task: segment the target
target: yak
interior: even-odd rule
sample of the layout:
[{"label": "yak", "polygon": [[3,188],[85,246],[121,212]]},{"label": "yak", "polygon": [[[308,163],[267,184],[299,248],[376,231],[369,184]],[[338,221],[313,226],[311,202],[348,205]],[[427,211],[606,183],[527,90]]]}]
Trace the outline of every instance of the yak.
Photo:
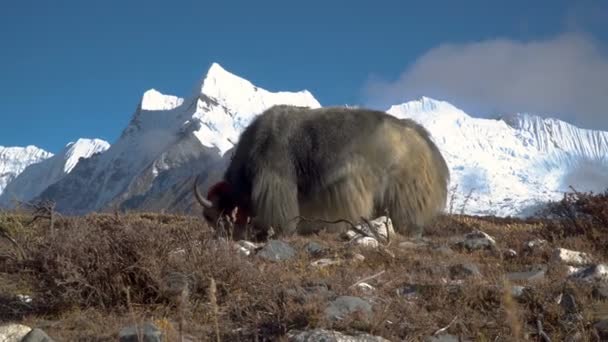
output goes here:
[{"label": "yak", "polygon": [[[399,234],[420,237],[424,228],[445,209],[450,175],[447,164],[427,129],[410,119],[401,119],[380,111],[362,108],[334,107],[311,108],[288,105],[275,105],[256,116],[241,134],[222,180],[210,188],[207,198],[203,198],[194,182],[194,195],[202,206],[205,219],[212,224],[222,215],[236,215],[233,238],[242,239],[249,217],[255,233],[272,228],[277,235],[306,234],[317,232],[322,228],[332,232],[344,231],[348,223],[357,222],[360,218],[388,215]],[[342,221],[338,223],[322,226],[317,222]]]}]

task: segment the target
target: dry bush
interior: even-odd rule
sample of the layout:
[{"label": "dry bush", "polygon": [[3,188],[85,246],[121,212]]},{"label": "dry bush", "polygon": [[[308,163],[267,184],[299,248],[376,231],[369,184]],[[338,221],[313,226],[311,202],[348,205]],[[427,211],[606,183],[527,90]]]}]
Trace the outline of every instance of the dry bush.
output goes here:
[{"label": "dry bush", "polygon": [[574,238],[582,238],[591,243],[595,253],[603,254],[604,257],[608,257],[608,250],[606,247],[608,244],[608,190],[602,193],[596,194],[592,192],[585,193],[577,191],[573,189],[573,192],[565,193],[563,199],[557,202],[551,202],[542,210],[536,215],[547,220],[547,225],[541,232],[542,236],[551,241],[555,241],[559,239]]}]

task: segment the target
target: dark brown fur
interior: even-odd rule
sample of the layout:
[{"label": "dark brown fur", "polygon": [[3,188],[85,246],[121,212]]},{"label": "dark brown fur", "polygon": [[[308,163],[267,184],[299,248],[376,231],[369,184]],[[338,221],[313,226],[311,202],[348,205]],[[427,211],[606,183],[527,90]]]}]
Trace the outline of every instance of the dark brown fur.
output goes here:
[{"label": "dark brown fur", "polygon": [[[444,159],[427,132],[422,126],[409,119],[400,119],[380,111],[335,107],[312,109],[278,104],[254,119],[242,134],[223,178],[233,189],[220,195],[221,200],[248,212],[256,229],[273,228],[278,234],[310,233],[319,229],[322,225],[296,220],[297,216],[327,220],[344,219],[357,223],[362,216],[367,218],[383,215],[387,209],[397,232],[406,235],[419,235],[425,225],[444,209],[446,202],[449,170]],[[325,227],[333,231],[342,230],[343,225]],[[206,209],[206,213],[218,211]]]}]

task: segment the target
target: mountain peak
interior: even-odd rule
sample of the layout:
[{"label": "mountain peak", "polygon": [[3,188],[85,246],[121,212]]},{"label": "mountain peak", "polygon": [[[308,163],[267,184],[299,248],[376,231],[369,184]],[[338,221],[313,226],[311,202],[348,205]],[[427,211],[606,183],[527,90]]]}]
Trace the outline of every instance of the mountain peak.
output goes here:
[{"label": "mountain peak", "polygon": [[176,96],[163,94],[157,90],[153,88],[151,88],[144,93],[142,97],[141,104],[141,109],[149,111],[168,110],[174,109],[182,104],[184,100]]},{"label": "mountain peak", "polygon": [[204,79],[200,88],[200,93],[217,100],[219,104],[230,108],[237,112],[252,113],[259,114],[262,110],[275,104],[284,103],[291,103],[304,106],[320,107],[319,103],[308,90],[301,90],[294,92],[287,91],[273,92],[260,88],[249,81],[228,71],[219,64],[214,62],[210,67]]},{"label": "mountain peak", "polygon": [[64,171],[66,174],[71,172],[71,171],[76,165],[82,157],[88,158],[94,154],[99,152],[103,152],[111,146],[108,142],[101,139],[96,139],[79,138],[77,141],[68,143],[65,148],[63,153],[65,161]]}]

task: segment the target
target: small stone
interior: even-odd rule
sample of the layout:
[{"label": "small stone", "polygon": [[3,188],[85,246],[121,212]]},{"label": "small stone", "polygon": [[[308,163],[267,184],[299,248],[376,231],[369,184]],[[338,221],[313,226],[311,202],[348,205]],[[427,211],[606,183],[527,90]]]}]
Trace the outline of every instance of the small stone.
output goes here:
[{"label": "small stone", "polygon": [[363,262],[365,260],[365,256],[359,253],[355,253],[351,258],[352,261],[357,262]]},{"label": "small stone", "polygon": [[599,299],[606,300],[608,299],[608,283],[600,283],[593,288],[592,294],[594,297]]},{"label": "small stone", "polygon": [[372,248],[376,248],[379,246],[379,242],[375,239],[371,237],[358,237],[354,239],[350,241],[352,241],[358,245],[360,245],[364,247]]},{"label": "small stone", "polygon": [[544,279],[547,269],[547,267],[543,265],[534,267],[530,271],[516,272],[512,272],[507,274],[507,279],[510,281],[536,281]]},{"label": "small stone", "polygon": [[252,242],[244,240],[240,240],[234,244],[234,248],[242,255],[244,256],[248,256],[252,254],[258,249],[261,247],[261,246]]},{"label": "small stone", "polygon": [[547,246],[547,241],[543,239],[535,239],[527,242],[525,244],[526,249],[531,250],[536,249],[534,248],[544,247],[546,244]]},{"label": "small stone", "polygon": [[412,284],[407,284],[402,287],[401,287],[396,290],[397,294],[397,295],[412,299],[417,298],[418,294],[419,286]]},{"label": "small stone", "polygon": [[267,260],[272,261],[282,261],[291,259],[295,256],[296,252],[290,245],[282,241],[278,240],[270,240],[267,244],[258,251],[257,255]]},{"label": "small stone", "polygon": [[450,277],[454,279],[454,278],[458,278],[477,277],[481,276],[481,272],[476,264],[466,262],[468,263],[461,263],[450,266],[449,270],[450,272]]},{"label": "small stone", "polygon": [[373,292],[376,289],[371,285],[367,283],[363,282],[358,284],[357,283],[357,288],[358,288],[364,292],[367,293]]},{"label": "small stone", "polygon": [[[161,337],[162,333],[157,327],[150,323],[145,323],[143,326],[143,330],[140,326],[140,333],[142,338],[142,342],[161,342]],[[136,326],[129,326],[121,330],[119,334],[119,342],[138,342],[138,334],[136,330]]]},{"label": "small stone", "polygon": [[390,341],[379,336],[375,336],[365,333],[354,335],[347,335],[341,332],[323,329],[313,329],[315,330],[303,331],[292,331],[288,332],[288,341],[293,342],[317,342],[321,341],[326,342],[388,342]]},{"label": "small stone", "polygon": [[53,342],[53,338],[52,340],[43,330],[36,328],[31,330],[28,334],[24,336],[21,342]]},{"label": "small stone", "polygon": [[476,230],[472,232],[465,235],[463,240],[457,243],[457,245],[465,248],[470,251],[474,250],[491,249],[495,249],[496,245],[495,239],[486,233],[479,230]]},{"label": "small stone", "polygon": [[594,265],[585,268],[573,274],[572,277],[581,280],[591,282],[595,281],[608,282],[608,265],[602,264]]},{"label": "small stone", "polygon": [[359,297],[349,296],[340,296],[331,302],[325,310],[326,317],[330,320],[339,320],[343,319],[347,316],[356,312],[360,312],[367,316],[372,313],[372,308],[370,304],[364,300]]},{"label": "small stone", "polygon": [[562,248],[555,248],[554,252],[552,257],[553,261],[561,262],[569,265],[578,266],[583,266],[588,265],[592,263],[592,258],[588,254],[581,252],[566,249]]},{"label": "small stone", "polygon": [[19,324],[8,324],[0,326],[0,341],[7,342],[20,342],[24,336],[26,336],[32,329],[27,326]]},{"label": "small stone", "polygon": [[450,256],[454,255],[455,252],[449,247],[447,246],[441,246],[436,248],[435,247],[434,251],[445,256]]},{"label": "small stone", "polygon": [[522,298],[525,292],[526,288],[526,287],[518,285],[514,285],[512,286],[511,287],[511,296],[517,299]]},{"label": "small stone", "polygon": [[305,249],[309,255],[313,256],[317,256],[323,254],[328,248],[316,242],[312,241],[306,244]]},{"label": "small stone", "polygon": [[506,258],[514,258],[518,255],[516,251],[512,249],[508,249],[503,252],[503,256]]}]

